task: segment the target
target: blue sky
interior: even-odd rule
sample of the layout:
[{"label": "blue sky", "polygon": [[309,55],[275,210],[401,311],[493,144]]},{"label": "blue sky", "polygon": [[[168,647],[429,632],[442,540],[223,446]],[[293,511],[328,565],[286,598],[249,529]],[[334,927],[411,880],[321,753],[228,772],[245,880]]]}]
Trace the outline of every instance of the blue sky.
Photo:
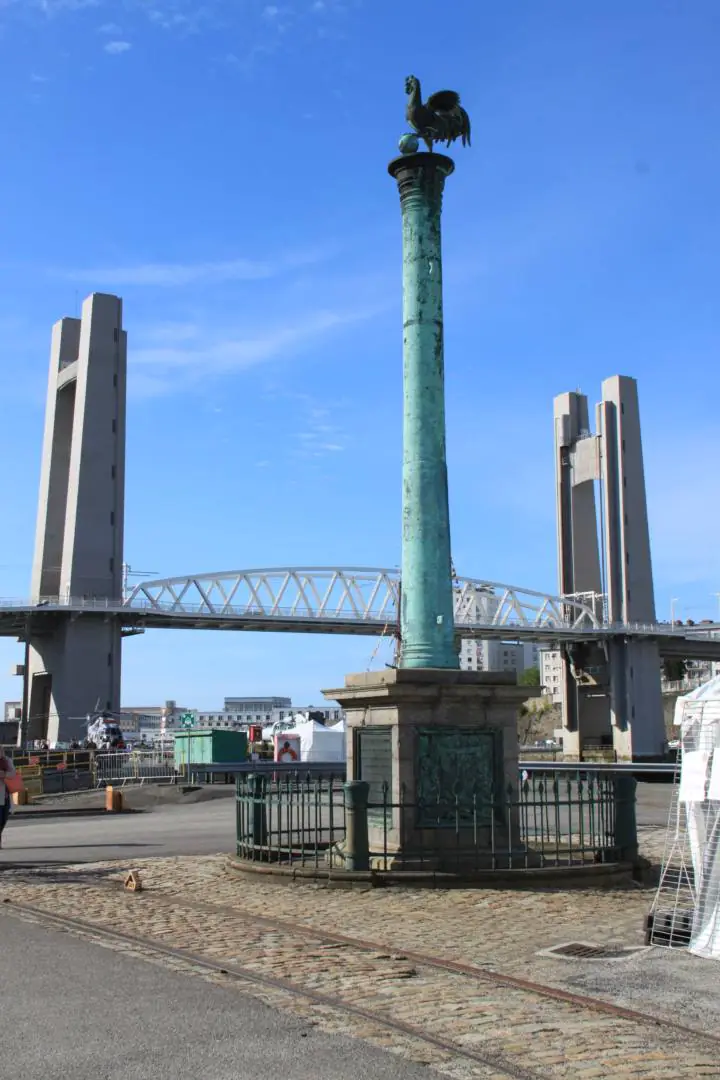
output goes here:
[{"label": "blue sky", "polygon": [[[698,618],[715,613],[720,580],[717,497],[711,464],[718,458],[720,191],[720,7],[712,0],[457,0],[445,6],[426,0],[277,0],[0,0],[0,206],[0,492],[0,595],[20,597],[29,593],[50,326],[93,290],[123,295],[129,354],[126,557],[133,567],[163,576],[245,567],[299,565],[394,565],[399,561],[401,361],[399,208],[386,166],[404,129],[404,76],[417,73],[426,93],[449,84],[460,90],[473,122],[473,148],[457,152],[444,212],[448,436],[454,559],[459,573],[556,591],[552,464],[552,397],[578,387],[596,401],[603,377],[620,372],[639,379],[658,614]],[[126,705],[175,698],[192,706],[217,707],[225,694],[283,693],[305,702],[369,663],[372,640],[154,632],[125,644],[123,697]],[[1,641],[0,699],[17,696],[18,682],[5,676],[20,647]]]}]

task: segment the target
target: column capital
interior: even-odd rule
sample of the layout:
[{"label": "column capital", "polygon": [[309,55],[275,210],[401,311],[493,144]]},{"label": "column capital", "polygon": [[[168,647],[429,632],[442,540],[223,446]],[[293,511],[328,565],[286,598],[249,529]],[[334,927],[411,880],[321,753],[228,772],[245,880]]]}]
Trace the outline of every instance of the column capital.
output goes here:
[{"label": "column capital", "polygon": [[388,172],[397,181],[402,208],[414,197],[420,196],[424,201],[440,205],[446,177],[454,171],[454,161],[445,155],[433,153],[416,153],[398,156],[388,164]]}]

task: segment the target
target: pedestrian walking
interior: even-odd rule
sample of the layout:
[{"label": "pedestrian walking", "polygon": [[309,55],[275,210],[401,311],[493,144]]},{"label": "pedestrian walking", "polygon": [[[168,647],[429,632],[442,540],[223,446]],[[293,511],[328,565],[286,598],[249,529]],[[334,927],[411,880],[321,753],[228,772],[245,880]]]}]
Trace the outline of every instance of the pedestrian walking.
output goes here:
[{"label": "pedestrian walking", "polygon": [[11,803],[11,795],[9,787],[5,780],[16,777],[16,771],[11,759],[4,754],[0,755],[0,847],[2,847],[2,835],[10,815]]}]

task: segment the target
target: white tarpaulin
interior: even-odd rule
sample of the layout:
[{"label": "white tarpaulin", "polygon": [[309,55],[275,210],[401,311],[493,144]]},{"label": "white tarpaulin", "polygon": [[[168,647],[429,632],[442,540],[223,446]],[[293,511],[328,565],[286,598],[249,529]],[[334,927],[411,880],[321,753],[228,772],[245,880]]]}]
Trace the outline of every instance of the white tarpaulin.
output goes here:
[{"label": "white tarpaulin", "polygon": [[298,723],[293,730],[293,734],[300,737],[301,745],[301,761],[306,762],[345,762],[346,758],[345,745],[346,732],[344,722],[331,727],[327,727],[314,721],[309,720],[303,723]]},{"label": "white tarpaulin", "polygon": [[700,686],[684,695],[679,697],[676,703],[673,722],[675,726],[680,726],[691,721],[694,713],[703,713],[707,716],[714,715],[720,722],[720,676],[716,676]]},{"label": "white tarpaulin", "polygon": [[680,728],[681,766],[679,805],[684,809],[693,867],[695,906],[689,951],[702,957],[720,959],[720,677],[716,677],[678,700],[674,720]]}]

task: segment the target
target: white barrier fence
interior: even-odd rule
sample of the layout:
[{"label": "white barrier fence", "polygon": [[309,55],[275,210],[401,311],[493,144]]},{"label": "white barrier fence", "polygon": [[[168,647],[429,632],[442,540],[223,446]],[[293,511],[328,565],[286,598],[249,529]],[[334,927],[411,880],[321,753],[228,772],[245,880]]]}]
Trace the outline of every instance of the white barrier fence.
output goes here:
[{"label": "white barrier fence", "polygon": [[142,784],[143,782],[163,780],[173,783],[178,777],[178,771],[175,766],[174,751],[129,751],[101,754],[96,754],[94,761],[94,776],[95,788],[109,785]]}]

